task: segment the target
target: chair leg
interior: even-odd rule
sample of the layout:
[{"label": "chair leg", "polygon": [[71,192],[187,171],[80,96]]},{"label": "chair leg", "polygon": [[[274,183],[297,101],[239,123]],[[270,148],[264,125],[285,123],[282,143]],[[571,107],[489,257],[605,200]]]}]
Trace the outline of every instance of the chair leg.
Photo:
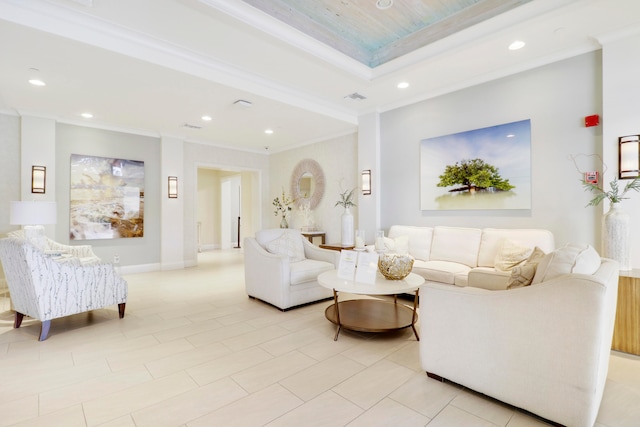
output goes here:
[{"label": "chair leg", "polygon": [[118,305],[119,317],[120,319],[124,318],[125,310],[126,303],[119,303]]},{"label": "chair leg", "polygon": [[427,371],[427,373],[426,371],[428,377],[436,380],[442,382],[444,382],[445,379],[442,377],[438,375]]},{"label": "chair leg", "polygon": [[41,330],[40,334],[39,341],[45,341],[47,337],[50,329],[51,321],[52,320],[41,321]]},{"label": "chair leg", "polygon": [[22,325],[21,324],[24,316],[25,315],[16,311],[15,316],[14,324],[14,328],[18,328]]}]

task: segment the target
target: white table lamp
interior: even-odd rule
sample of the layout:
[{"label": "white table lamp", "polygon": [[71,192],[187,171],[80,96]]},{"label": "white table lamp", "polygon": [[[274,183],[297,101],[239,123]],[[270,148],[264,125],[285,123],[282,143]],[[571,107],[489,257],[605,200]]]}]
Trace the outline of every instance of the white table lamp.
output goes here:
[{"label": "white table lamp", "polygon": [[56,202],[38,201],[10,201],[10,224],[15,225],[37,225],[56,224],[57,218]]},{"label": "white table lamp", "polygon": [[25,238],[40,247],[44,247],[45,233],[43,225],[50,224],[55,224],[57,221],[56,202],[38,201],[10,201],[10,224],[15,225],[22,225],[23,227]]}]

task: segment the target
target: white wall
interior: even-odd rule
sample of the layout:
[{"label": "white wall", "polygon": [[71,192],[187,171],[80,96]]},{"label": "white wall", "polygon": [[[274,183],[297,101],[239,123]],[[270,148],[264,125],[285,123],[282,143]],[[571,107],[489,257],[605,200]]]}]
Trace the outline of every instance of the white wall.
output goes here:
[{"label": "white wall", "polygon": [[[21,120],[21,141],[20,164],[21,188],[21,200],[46,201],[56,201],[56,169],[56,124],[54,120],[46,118],[23,116]],[[31,177],[33,165],[46,166],[45,194],[31,193]],[[54,237],[55,225],[44,225],[46,233],[49,237]],[[61,208],[58,204],[57,209],[59,214]]]},{"label": "white wall", "polygon": [[[587,243],[599,248],[599,235],[597,223],[600,219],[599,210],[585,207],[591,197],[583,189],[580,182],[581,176],[570,157],[579,153],[601,153],[601,127],[588,128],[584,127],[584,116],[601,113],[601,53],[597,51],[502,79],[387,112],[381,114],[381,226],[386,229],[395,224],[468,226],[473,227],[536,227],[549,229],[555,234],[557,246],[568,242]],[[421,211],[419,203],[419,157],[420,143],[423,139],[516,121],[531,118],[532,134],[532,208],[527,210],[453,211]]]},{"label": "white wall", "polygon": [[363,195],[359,191],[358,200],[359,208],[358,224],[358,228],[365,231],[365,244],[373,244],[375,240],[375,232],[381,228],[380,221],[381,180],[380,157],[380,114],[376,112],[359,117],[358,132],[358,164],[357,173],[361,174],[362,170],[371,170],[372,191],[370,195]]},{"label": "white wall", "polygon": [[220,179],[218,170],[205,169],[199,168],[197,174],[198,199],[197,214],[197,220],[200,225],[200,247],[204,250],[208,250],[220,247]]},{"label": "white wall", "polygon": [[[322,199],[314,211],[314,217],[318,229],[325,231],[327,243],[339,243],[341,236],[341,216],[344,208],[333,206],[340,199],[339,195],[345,190],[360,186],[359,176],[357,170],[357,134],[352,134],[273,154],[269,156],[270,172],[270,192],[264,200],[264,203],[269,219],[264,228],[279,228],[280,217],[274,215],[273,198],[281,196],[282,189],[291,197],[290,184],[292,171],[301,160],[309,158],[318,162],[322,168],[325,176],[325,192]],[[293,210],[290,215],[289,228],[299,228],[304,225],[299,210]],[[355,218],[358,218],[358,207],[350,209]],[[357,220],[354,227],[358,227]]]},{"label": "white wall", "polygon": [[[640,114],[638,110],[637,101],[640,97],[640,58],[638,54],[640,43],[640,34],[635,34],[618,37],[603,43],[603,130],[603,157],[608,169],[603,179],[606,185],[618,175],[618,137],[623,136],[640,134]],[[640,194],[631,192],[629,200],[622,201],[621,207],[631,215],[630,230],[631,253],[630,258],[632,267],[640,269],[640,225],[634,220],[640,212]],[[609,208],[605,202],[602,207],[603,213]],[[623,180],[622,185],[628,182]]]},{"label": "white wall", "polygon": [[0,235],[3,235],[10,231],[18,229],[20,226],[11,226],[9,223],[9,201],[17,201],[21,199],[21,195],[20,152],[21,148],[20,137],[20,118],[16,116],[11,116],[0,113],[0,147],[2,154],[0,158]]},{"label": "white wall", "polygon": [[[183,204],[181,200],[184,191],[183,178],[183,140],[164,136],[161,140],[161,168],[160,185],[162,189],[161,196],[161,269],[166,270],[184,268],[182,229],[173,224],[183,224]],[[178,198],[168,198],[168,179],[170,175],[178,178]]]}]

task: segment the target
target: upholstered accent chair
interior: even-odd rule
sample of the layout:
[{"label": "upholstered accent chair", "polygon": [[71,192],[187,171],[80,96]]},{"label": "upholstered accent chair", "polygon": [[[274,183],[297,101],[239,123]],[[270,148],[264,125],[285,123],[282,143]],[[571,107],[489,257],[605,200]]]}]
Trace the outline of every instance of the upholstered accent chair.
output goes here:
[{"label": "upholstered accent chair", "polygon": [[245,261],[245,285],[247,294],[251,297],[261,300],[284,310],[297,306],[326,299],[332,297],[332,291],[319,285],[317,279],[318,274],[337,268],[340,256],[340,252],[320,248],[312,244],[303,236],[299,230],[289,229],[269,229],[257,232],[255,237],[248,237],[244,239]]},{"label": "upholstered accent chair", "polygon": [[46,238],[40,240],[46,249],[29,239],[20,231],[9,233],[9,237],[0,239],[0,256],[12,303],[16,311],[14,328],[19,328],[25,315],[41,321],[40,342],[46,339],[53,319],[102,308],[117,304],[120,318],[124,317],[128,289],[127,282],[118,275],[112,264],[101,262],[89,245],[77,246],[64,245]]}]

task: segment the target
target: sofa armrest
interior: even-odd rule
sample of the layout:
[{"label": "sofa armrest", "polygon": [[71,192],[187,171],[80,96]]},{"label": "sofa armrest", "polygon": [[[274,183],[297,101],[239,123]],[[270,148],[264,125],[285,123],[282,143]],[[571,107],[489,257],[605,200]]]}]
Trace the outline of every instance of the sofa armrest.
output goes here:
[{"label": "sofa armrest", "polygon": [[335,268],[337,268],[339,263],[340,257],[340,251],[337,251],[321,248],[312,244],[306,239],[304,239],[303,242],[305,254],[306,258],[315,260],[328,262],[334,265]]},{"label": "sofa armrest", "polygon": [[99,259],[95,254],[92,249],[91,245],[65,245],[50,239],[48,239],[48,246],[50,250],[57,250],[63,252],[70,253],[73,257],[82,258],[94,258]]},{"label": "sofa armrest", "polygon": [[267,251],[252,237],[246,237],[244,241],[244,257],[245,285],[248,295],[261,299],[269,301],[272,294],[278,290],[281,292],[290,285],[290,262],[286,256],[274,254]]}]

